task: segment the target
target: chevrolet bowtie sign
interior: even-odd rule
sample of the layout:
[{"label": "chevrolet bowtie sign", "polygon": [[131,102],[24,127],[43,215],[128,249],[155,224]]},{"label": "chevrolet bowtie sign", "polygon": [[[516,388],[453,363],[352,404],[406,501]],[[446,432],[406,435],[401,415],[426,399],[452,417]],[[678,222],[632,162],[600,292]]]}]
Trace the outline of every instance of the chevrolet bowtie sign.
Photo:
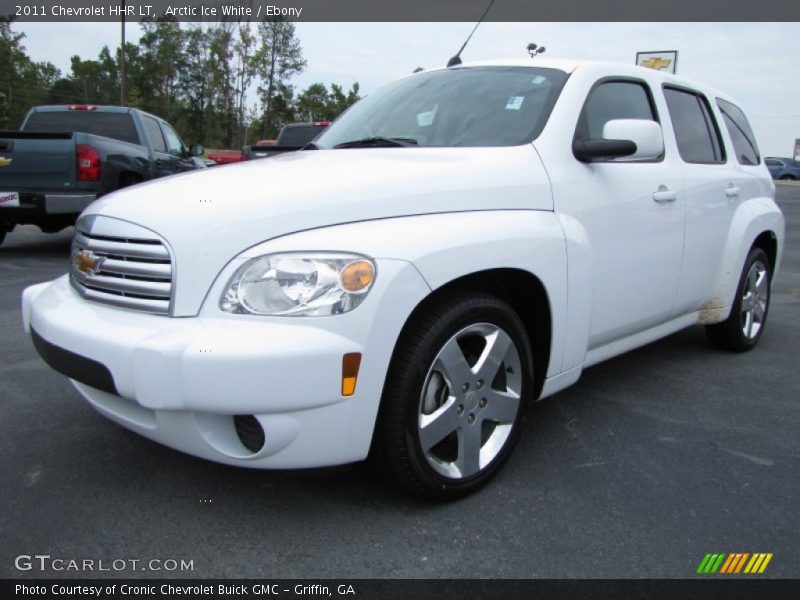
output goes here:
[{"label": "chevrolet bowtie sign", "polygon": [[638,52],[636,56],[636,64],[642,67],[665,71],[672,73],[676,73],[678,51],[649,51],[647,52]]}]

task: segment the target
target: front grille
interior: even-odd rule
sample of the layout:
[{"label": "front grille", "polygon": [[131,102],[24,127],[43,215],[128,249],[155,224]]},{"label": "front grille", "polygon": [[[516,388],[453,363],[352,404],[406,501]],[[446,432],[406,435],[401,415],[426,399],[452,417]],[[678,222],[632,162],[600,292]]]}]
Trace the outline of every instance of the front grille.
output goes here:
[{"label": "front grille", "polygon": [[144,228],[122,221],[101,217],[90,217],[78,221],[72,245],[70,280],[74,288],[86,299],[114,306],[160,314],[169,314],[172,294],[173,267],[169,251],[163,241],[154,233]]}]

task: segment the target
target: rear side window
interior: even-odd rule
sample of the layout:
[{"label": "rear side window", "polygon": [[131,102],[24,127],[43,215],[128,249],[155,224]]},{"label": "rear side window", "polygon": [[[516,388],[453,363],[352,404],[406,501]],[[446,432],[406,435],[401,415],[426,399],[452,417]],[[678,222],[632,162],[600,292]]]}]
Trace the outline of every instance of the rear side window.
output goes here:
[{"label": "rear side window", "polygon": [[146,116],[142,116],[142,120],[144,125],[146,135],[153,149],[159,152],[166,153],[166,146],[158,123],[155,119]]},{"label": "rear side window", "polygon": [[643,83],[628,81],[609,81],[597,85],[590,93],[580,115],[575,135],[576,140],[601,139],[604,126],[608,121],[618,119],[639,119],[657,121],[656,114],[651,101],[650,93]]},{"label": "rear side window", "polygon": [[717,99],[717,104],[722,113],[724,122],[731,138],[738,162],[744,165],[758,165],[761,161],[754,134],[742,110],[730,103],[721,99]]},{"label": "rear side window", "polygon": [[122,141],[141,145],[132,117],[129,113],[65,110],[63,111],[39,111],[32,113],[24,126],[24,131],[37,132],[81,132],[108,137]]},{"label": "rear side window", "polygon": [[725,158],[718,126],[711,113],[707,100],[700,94],[685,90],[673,88],[665,88],[664,92],[681,157],[686,163],[716,164],[725,162]]}]

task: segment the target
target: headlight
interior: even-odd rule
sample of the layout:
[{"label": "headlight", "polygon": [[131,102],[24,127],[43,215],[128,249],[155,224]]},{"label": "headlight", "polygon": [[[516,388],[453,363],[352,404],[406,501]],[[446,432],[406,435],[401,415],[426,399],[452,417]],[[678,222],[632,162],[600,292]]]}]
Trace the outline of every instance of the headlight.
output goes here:
[{"label": "headlight", "polygon": [[285,316],[308,315],[320,316],[344,313],[356,308],[365,298],[375,278],[376,268],[374,260],[354,254],[320,253],[286,253],[261,256],[250,260],[237,270],[229,282],[220,301],[222,311],[243,314],[283,315]]}]

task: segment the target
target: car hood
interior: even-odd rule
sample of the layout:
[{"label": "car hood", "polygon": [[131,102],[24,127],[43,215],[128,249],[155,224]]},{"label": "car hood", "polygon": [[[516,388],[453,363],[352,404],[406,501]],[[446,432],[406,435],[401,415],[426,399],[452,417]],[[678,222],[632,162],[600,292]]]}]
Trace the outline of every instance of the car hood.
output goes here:
[{"label": "car hood", "polygon": [[[178,278],[173,307],[175,316],[196,315],[209,288],[223,267],[240,252],[264,241],[304,230],[352,222],[432,213],[508,209],[552,210],[552,198],[547,174],[532,144],[505,148],[384,148],[306,151],[192,172],[149,182],[110,194],[93,203],[83,214],[97,214],[124,220],[146,227],[162,236],[171,248]],[[337,249],[359,251],[356,242],[352,248]]]}]

